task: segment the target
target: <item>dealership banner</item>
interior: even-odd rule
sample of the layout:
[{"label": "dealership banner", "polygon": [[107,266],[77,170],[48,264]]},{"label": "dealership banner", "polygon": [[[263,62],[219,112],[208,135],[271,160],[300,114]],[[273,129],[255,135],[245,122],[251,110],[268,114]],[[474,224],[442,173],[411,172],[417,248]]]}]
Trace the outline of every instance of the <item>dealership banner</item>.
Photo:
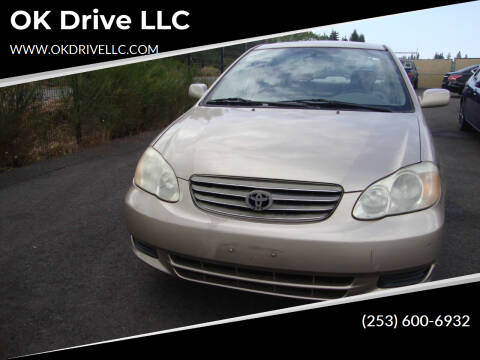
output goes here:
[{"label": "dealership banner", "polygon": [[[460,147],[447,141],[454,140],[479,145],[473,134],[447,129],[424,130],[430,115],[450,117],[444,123],[453,128],[461,117],[461,95],[442,89],[430,90],[431,104],[451,107],[446,111],[435,109],[424,120],[418,83],[439,85],[453,68],[476,65],[478,54],[436,54],[416,64],[423,77],[415,80],[401,67],[411,60],[411,71],[423,50],[410,48],[396,54],[383,44],[351,46],[368,52],[368,64],[389,64],[399,84],[395,90],[405,98],[405,108],[305,98],[268,102],[229,96],[212,99],[205,113],[191,113],[243,54],[259,44],[329,26],[336,39],[364,42],[361,28],[345,35],[334,32],[337,24],[466,3],[461,1],[404,1],[392,3],[357,2],[353,4],[331,2],[263,4],[249,0],[238,2],[141,2],[110,4],[86,1],[58,4],[9,2],[0,6],[0,229],[0,358],[60,358],[122,355],[136,358],[193,355],[197,357],[255,356],[258,349],[272,356],[282,356],[286,350],[298,351],[297,356],[325,356],[325,350],[372,352],[386,344],[393,352],[415,344],[448,345],[479,334],[480,275],[477,271],[478,210],[456,204],[475,200],[475,193],[445,200],[440,175],[450,180],[449,197],[470,181],[456,178],[457,168],[437,167],[434,146],[439,144],[451,165]],[[333,205],[303,223],[326,220],[345,199],[348,203],[341,214],[349,220],[344,232],[329,227],[326,249],[336,241],[347,256],[337,257],[325,250],[322,259],[344,271],[309,271],[319,263],[307,246],[317,240],[305,231],[300,246],[289,244],[283,252],[265,245],[298,231],[299,221],[254,217],[271,208],[279,197],[271,183],[281,187],[280,201],[302,204],[298,197]],[[351,190],[337,182],[262,176],[290,162],[317,161],[309,152],[297,153],[290,148],[307,143],[317,150],[324,139],[328,146],[324,172],[352,181]],[[389,213],[390,196],[384,212],[371,217],[358,200],[378,183],[380,190],[364,202],[384,195],[403,174],[414,178],[421,201]],[[229,218],[212,222],[206,217],[197,222],[212,232],[222,227],[229,237],[212,246],[204,246],[216,236],[184,225],[194,222],[192,211],[253,220],[255,233],[239,234]],[[189,248],[170,241],[175,251],[153,246],[129,230],[133,228],[145,237],[166,238],[180,234],[205,247],[196,254],[211,256],[214,260],[175,252]],[[186,213],[171,208],[163,214],[175,224],[166,231],[152,220],[164,209],[154,203],[145,206],[154,216],[135,209],[147,197],[171,205],[186,198],[192,200]],[[321,74],[316,79],[305,71],[298,82],[341,89],[355,81],[353,74]],[[278,117],[267,117],[263,111],[271,106],[286,124],[299,108],[304,114],[287,125],[277,125],[286,132],[271,141],[278,148],[265,152]],[[354,183],[357,169],[379,163],[389,169],[373,180],[363,173],[364,187]],[[411,216],[446,203],[447,212],[409,222],[388,223],[392,217]],[[193,173],[203,150],[212,169],[228,164],[229,174]],[[215,186],[222,189],[220,196],[238,197],[219,210],[212,206]],[[336,123],[330,126],[325,117],[310,116],[320,105],[329,107]],[[371,220],[384,221],[385,240],[369,227]],[[236,162],[263,175],[239,176]],[[304,124],[308,125],[323,120],[324,127],[292,134]],[[315,174],[315,167],[292,168],[292,174]],[[369,71],[358,65],[358,83],[367,82]],[[438,248],[445,221],[449,228],[445,247]],[[455,239],[467,238],[462,251],[454,254]],[[426,234],[408,236],[408,231],[425,225]],[[270,267],[281,255],[287,270]],[[221,260],[229,257],[245,260],[245,265]],[[477,170],[458,165],[475,179]],[[425,206],[422,196],[429,190],[432,200]],[[391,127],[383,116],[401,119]],[[149,177],[148,166],[162,172]],[[268,235],[265,224],[279,226]],[[207,127],[215,125],[218,133],[207,133]],[[337,145],[343,142],[350,146],[345,152]],[[300,256],[300,270],[291,269]],[[356,234],[352,221],[363,226]],[[309,54],[315,62],[325,55]],[[429,256],[441,252],[441,262]],[[348,118],[354,108],[361,116]],[[357,239],[369,244],[355,248]],[[172,190],[169,199],[159,192]],[[241,126],[227,129],[228,121]],[[184,165],[183,174],[172,167]],[[129,71],[114,71],[138,64]],[[255,267],[255,261],[262,257],[262,266]],[[158,179],[168,185],[154,187]],[[244,108],[226,109],[232,103]],[[261,121],[274,125],[265,130]],[[432,62],[441,70],[430,71]],[[415,170],[426,162],[429,168]],[[369,150],[374,142],[380,150]],[[351,168],[338,170],[346,162]]]},{"label": "dealership banner", "polygon": [[169,52],[186,52],[202,48],[284,33],[293,32],[320,26],[405,12],[456,3],[452,1],[430,1],[425,2],[403,1],[391,6],[370,6],[366,4],[345,5],[340,8],[318,4],[299,6],[259,6],[258,2],[246,1],[239,3],[202,3],[163,2],[156,5],[138,2],[133,5],[118,6],[85,2],[60,5],[48,5],[44,3],[29,6],[12,2],[3,5],[0,17],[0,22],[2,37],[0,41],[1,79],[141,56],[153,58],[157,55]]}]

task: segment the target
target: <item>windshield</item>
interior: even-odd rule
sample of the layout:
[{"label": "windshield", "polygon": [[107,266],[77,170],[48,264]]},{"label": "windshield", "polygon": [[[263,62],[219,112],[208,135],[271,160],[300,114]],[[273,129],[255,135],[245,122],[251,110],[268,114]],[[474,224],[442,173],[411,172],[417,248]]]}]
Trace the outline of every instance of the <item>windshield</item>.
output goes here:
[{"label": "windshield", "polygon": [[225,99],[239,99],[258,102],[282,102],[317,99],[373,106],[399,112],[411,112],[413,108],[403,79],[396,65],[387,51],[343,48],[310,47],[312,48],[282,48],[253,50],[228,71],[207,97],[204,103],[212,103],[216,100]]}]

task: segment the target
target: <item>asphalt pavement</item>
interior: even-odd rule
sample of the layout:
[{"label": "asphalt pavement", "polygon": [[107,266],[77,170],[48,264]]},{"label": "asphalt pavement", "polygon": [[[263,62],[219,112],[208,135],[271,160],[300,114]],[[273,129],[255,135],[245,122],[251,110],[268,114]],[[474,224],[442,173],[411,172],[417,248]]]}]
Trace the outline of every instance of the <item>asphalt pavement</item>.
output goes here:
[{"label": "asphalt pavement", "polygon": [[[169,277],[138,260],[131,251],[123,215],[123,199],[133,176],[136,162],[156,133],[150,132],[80,151],[76,153],[0,174],[0,358],[11,357],[173,328],[282,308],[306,303],[300,301],[237,291],[197,284]],[[453,97],[448,107],[425,109],[424,113],[431,128],[447,186],[447,202],[445,236],[435,275],[435,280],[480,272],[480,135],[476,133],[464,133],[457,130],[458,97]]]}]

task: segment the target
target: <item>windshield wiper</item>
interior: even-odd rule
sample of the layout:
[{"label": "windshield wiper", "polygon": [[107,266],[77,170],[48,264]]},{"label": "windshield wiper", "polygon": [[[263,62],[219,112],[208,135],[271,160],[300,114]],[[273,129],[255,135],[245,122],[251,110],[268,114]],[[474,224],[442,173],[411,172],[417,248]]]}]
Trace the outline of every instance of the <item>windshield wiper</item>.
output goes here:
[{"label": "windshield wiper", "polygon": [[206,102],[206,104],[217,105],[238,105],[261,106],[269,106],[276,107],[274,106],[283,107],[294,107],[311,108],[312,106],[306,103],[293,101],[294,102],[286,101],[278,102],[249,100],[247,99],[236,97],[232,97],[230,98],[223,98],[210,100]]},{"label": "windshield wiper", "polygon": [[222,98],[218,99],[210,100],[205,103],[210,104],[253,104],[257,105],[262,103],[256,102],[258,101],[249,100],[237,97],[232,97],[230,98]]},{"label": "windshield wiper", "polygon": [[329,107],[343,108],[362,109],[381,112],[393,112],[390,109],[376,106],[359,104],[355,103],[345,102],[333,100],[324,99],[318,98],[320,99],[302,99],[286,101],[284,102],[290,104],[295,103],[299,103],[306,104],[311,106],[322,107],[324,106]]}]

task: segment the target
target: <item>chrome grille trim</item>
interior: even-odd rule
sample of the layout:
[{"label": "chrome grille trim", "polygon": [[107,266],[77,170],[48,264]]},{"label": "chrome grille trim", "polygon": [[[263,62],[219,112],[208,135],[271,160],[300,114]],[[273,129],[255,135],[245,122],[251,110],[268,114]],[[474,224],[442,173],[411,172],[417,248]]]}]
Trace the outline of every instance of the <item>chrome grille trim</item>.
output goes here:
[{"label": "chrome grille trim", "polygon": [[338,185],[306,183],[306,182],[281,181],[266,179],[236,178],[231,178],[220,176],[204,176],[194,175],[191,179],[197,182],[215,185],[252,188],[257,189],[275,190],[298,191],[312,191],[316,192],[320,191],[334,193],[339,193],[344,190]]},{"label": "chrome grille trim", "polygon": [[[321,196],[309,195],[301,196],[273,194],[273,200],[284,201],[298,201],[321,202],[327,202],[338,201],[341,196],[337,195]],[[240,190],[230,189],[226,191],[224,190],[212,190],[212,187],[207,187],[196,185],[192,185],[192,190],[197,193],[208,193],[217,195],[222,196],[227,196],[243,198],[251,191],[249,190]]]},{"label": "chrome grille trim", "polygon": [[[298,283],[292,283],[276,281],[275,280],[271,281],[259,279],[252,278],[248,278],[248,281],[252,282],[257,283],[269,284],[278,286],[306,288],[311,289],[317,289],[340,290],[350,290],[356,287],[352,285],[342,286],[316,285],[310,285]],[[199,274],[212,275],[233,280],[246,281],[247,279],[243,277],[239,276],[224,274],[201,269],[194,268],[187,266],[175,263],[175,261],[171,259],[171,265],[175,267],[199,273]],[[314,280],[314,275],[312,275],[312,283]]]},{"label": "chrome grille trim", "polygon": [[[176,275],[183,279],[213,285],[267,294],[314,300],[326,300],[344,297],[348,291],[359,287],[353,284],[354,278],[347,276],[327,276],[315,274],[279,272],[275,270],[255,269],[229,264],[199,260],[173,254],[169,254],[169,261]],[[298,282],[284,281],[289,278],[299,280]]]},{"label": "chrome grille trim", "polygon": [[[202,175],[193,175],[190,180],[190,187],[192,198],[196,206],[207,211],[222,215],[238,217],[255,220],[268,221],[299,222],[321,221],[330,216],[336,208],[343,194],[342,186],[331,184],[299,182],[263,179],[239,178]],[[272,206],[265,210],[259,211],[254,211],[247,205],[246,200],[247,195],[254,190],[268,191],[271,195],[273,201]]]}]

